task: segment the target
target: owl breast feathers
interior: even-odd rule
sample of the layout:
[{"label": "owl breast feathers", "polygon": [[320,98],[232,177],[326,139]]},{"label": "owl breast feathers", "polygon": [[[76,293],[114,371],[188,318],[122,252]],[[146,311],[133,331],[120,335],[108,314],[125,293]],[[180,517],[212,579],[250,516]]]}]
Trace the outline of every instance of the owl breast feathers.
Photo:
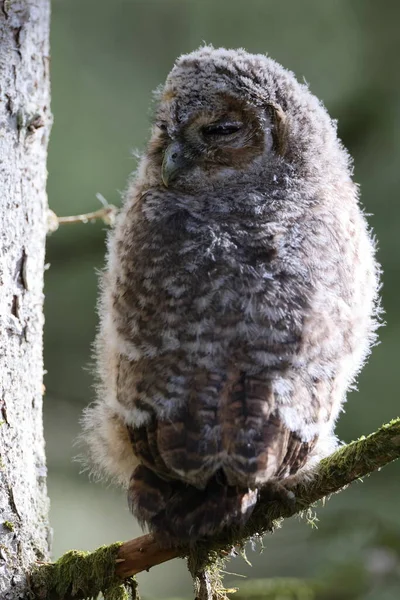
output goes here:
[{"label": "owl breast feathers", "polygon": [[107,265],[102,284],[97,350],[99,383],[98,400],[85,411],[84,426],[93,470],[112,477],[127,487],[130,505],[137,518],[168,541],[193,542],[233,524],[240,527],[250,515],[261,486],[298,479],[335,447],[334,425],[348,390],[368,354],[376,328],[378,273],[372,240],[358,202],[357,188],[351,179],[351,159],[336,135],[336,127],[319,101],[285,69],[268,57],[237,51],[205,47],[178,59],[160,93],[150,140],[113,231],[109,236]]}]

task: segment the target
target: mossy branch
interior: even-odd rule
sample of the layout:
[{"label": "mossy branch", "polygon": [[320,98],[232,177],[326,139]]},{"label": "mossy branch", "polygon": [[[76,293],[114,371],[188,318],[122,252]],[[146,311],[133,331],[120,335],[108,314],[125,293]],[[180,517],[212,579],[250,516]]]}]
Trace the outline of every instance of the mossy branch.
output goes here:
[{"label": "mossy branch", "polygon": [[145,535],[127,542],[101,548],[92,553],[69,552],[55,563],[38,567],[32,578],[37,598],[72,599],[94,598],[101,590],[107,600],[120,600],[128,597],[128,587],[135,593],[133,575],[176,557],[189,556],[190,569],[193,574],[201,574],[203,570],[230,554],[234,546],[242,546],[249,537],[261,535],[274,529],[279,519],[307,511],[315,502],[341,490],[354,481],[382,467],[400,457],[400,417],[381,427],[378,431],[342,447],[330,456],[320,462],[315,476],[309,482],[298,484],[291,489],[295,495],[295,502],[291,505],[269,500],[267,491],[261,491],[260,498],[251,517],[243,529],[232,528],[206,542],[202,542],[190,549],[185,547],[163,548],[155,535]]}]

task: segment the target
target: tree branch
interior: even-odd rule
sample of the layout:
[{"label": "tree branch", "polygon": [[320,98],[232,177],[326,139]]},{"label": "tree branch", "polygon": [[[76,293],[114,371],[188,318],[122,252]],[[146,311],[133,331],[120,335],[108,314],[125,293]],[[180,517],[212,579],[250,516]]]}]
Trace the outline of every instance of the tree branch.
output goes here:
[{"label": "tree branch", "polygon": [[87,213],[77,215],[58,217],[52,210],[48,210],[47,219],[47,229],[49,234],[53,233],[58,230],[60,225],[81,223],[85,224],[90,222],[94,222],[101,219],[106,225],[112,225],[115,223],[115,219],[119,209],[106,201],[101,194],[97,194],[97,198],[102,202],[103,208]]},{"label": "tree branch", "polygon": [[[242,546],[249,537],[261,535],[268,531],[273,531],[279,519],[307,511],[315,502],[341,490],[354,481],[373,472],[400,457],[400,417],[385,425],[367,437],[363,437],[341,448],[320,462],[313,478],[305,483],[299,483],[289,489],[294,492],[295,498],[293,504],[271,501],[267,488],[261,491],[259,500],[251,517],[244,528],[240,529],[231,528],[213,539],[199,543],[193,548],[181,547],[163,548],[156,535],[148,534],[113,547],[115,553],[109,553],[111,562],[107,569],[115,574],[111,581],[113,586],[142,571],[177,557],[190,556],[191,572],[199,572],[220,557],[229,555],[234,546]],[[57,587],[65,561],[65,556],[55,563],[40,567],[37,572],[41,581],[40,585],[48,591]],[[88,596],[86,585],[76,586],[76,572],[82,581],[82,560],[77,552],[75,563],[68,573],[67,587],[74,590],[73,594],[64,598],[84,598]],[[84,555],[96,563],[96,552],[104,563],[104,553],[106,549],[102,548]],[[71,566],[71,553],[67,553],[69,560]]]}]

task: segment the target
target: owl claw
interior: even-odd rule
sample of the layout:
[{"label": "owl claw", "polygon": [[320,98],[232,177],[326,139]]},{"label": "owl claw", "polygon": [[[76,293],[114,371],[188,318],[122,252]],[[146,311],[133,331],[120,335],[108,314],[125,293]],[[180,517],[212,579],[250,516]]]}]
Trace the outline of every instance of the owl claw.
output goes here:
[{"label": "owl claw", "polygon": [[243,526],[251,514],[256,503],[258,494],[257,490],[249,490],[225,485],[215,477],[210,480],[203,491],[177,480],[165,481],[156,473],[143,465],[139,465],[135,470],[132,476],[128,493],[128,502],[131,510],[141,524],[147,524],[151,532],[157,533],[163,545],[168,546],[187,544],[193,545],[200,540],[211,536],[234,524],[238,527]]},{"label": "owl claw", "polygon": [[263,490],[266,501],[274,501],[282,504],[289,509],[293,509],[296,504],[296,496],[292,490],[287,487],[281,482],[276,481],[272,481],[267,483]]},{"label": "owl claw", "polygon": [[289,490],[287,490],[287,500],[290,506],[294,506],[296,503],[296,497],[293,491]]}]

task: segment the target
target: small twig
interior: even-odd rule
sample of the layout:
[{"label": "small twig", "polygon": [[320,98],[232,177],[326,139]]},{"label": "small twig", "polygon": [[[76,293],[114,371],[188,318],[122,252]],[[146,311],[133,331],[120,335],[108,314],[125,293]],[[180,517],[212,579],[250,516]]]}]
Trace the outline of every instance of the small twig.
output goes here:
[{"label": "small twig", "polygon": [[91,212],[83,214],[63,217],[58,217],[58,221],[59,225],[63,224],[84,223],[93,222],[100,219],[110,225],[110,217],[113,218],[117,209],[113,206],[110,206]]},{"label": "small twig", "polygon": [[[66,224],[70,224],[94,222],[97,220],[102,220],[107,225],[113,225],[118,211],[117,207],[106,202],[102,208],[91,212],[78,215],[59,217],[51,210],[48,211],[48,233],[52,233],[56,231],[60,225]],[[102,200],[102,198],[98,193],[97,197]]]}]

